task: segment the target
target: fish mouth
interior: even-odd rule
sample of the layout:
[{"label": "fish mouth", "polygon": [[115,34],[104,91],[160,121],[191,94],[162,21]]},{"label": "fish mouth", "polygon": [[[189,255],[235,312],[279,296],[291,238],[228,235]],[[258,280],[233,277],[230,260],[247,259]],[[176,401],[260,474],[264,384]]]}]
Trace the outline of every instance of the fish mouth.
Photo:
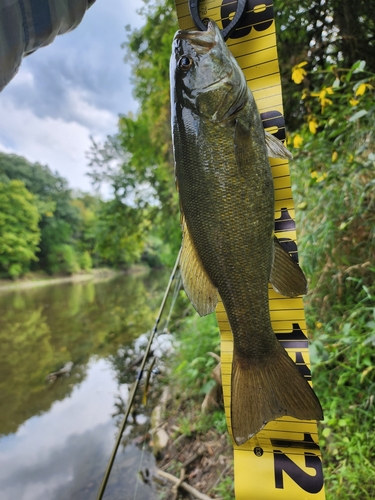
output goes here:
[{"label": "fish mouth", "polygon": [[198,54],[203,54],[209,52],[218,42],[217,38],[217,34],[214,23],[209,19],[206,31],[183,30],[179,30],[176,34],[174,38],[176,40],[188,40]]}]

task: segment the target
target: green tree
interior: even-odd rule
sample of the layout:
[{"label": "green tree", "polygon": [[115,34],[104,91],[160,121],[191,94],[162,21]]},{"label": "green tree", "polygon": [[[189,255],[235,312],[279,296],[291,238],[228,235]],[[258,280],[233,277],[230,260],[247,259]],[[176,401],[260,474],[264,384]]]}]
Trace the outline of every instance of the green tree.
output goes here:
[{"label": "green tree", "polygon": [[[278,52],[282,78],[286,123],[289,129],[294,130],[302,123],[304,113],[301,104],[301,94],[291,80],[291,68],[302,62],[307,61],[311,70],[324,69],[328,67],[335,66],[348,69],[358,60],[365,60],[368,71],[375,72],[375,0],[313,0],[274,0],[274,8],[277,30]],[[308,89],[314,88],[315,76],[311,71],[303,80],[303,86]]]},{"label": "green tree", "polygon": [[87,193],[79,192],[75,192],[71,204],[78,210],[80,222],[74,234],[75,242],[75,246],[77,250],[80,267],[86,271],[92,268],[94,264],[99,265],[98,257],[96,254],[96,232],[98,221],[98,215],[101,205],[101,201],[99,197]]},{"label": "green tree", "polygon": [[38,224],[40,217],[35,197],[26,189],[24,183],[20,181],[15,180],[5,184],[0,182],[0,270],[4,275],[14,278],[19,276],[27,271],[31,262],[37,260],[36,253],[38,250],[38,244],[40,240],[40,231]]},{"label": "green tree", "polygon": [[175,9],[174,0],[159,0],[152,3],[146,1],[142,13],[146,20],[143,27],[130,33],[124,45],[127,51],[126,60],[131,62],[133,69],[134,95],[140,104],[140,112],[135,116],[131,114],[120,117],[118,133],[102,145],[94,143],[90,154],[93,180],[99,183],[105,180],[110,182],[117,197],[127,202],[130,196],[133,200],[134,206],[147,209],[153,222],[147,229],[154,235],[151,239],[145,231],[142,238],[149,247],[153,240],[166,242],[163,251],[175,258],[180,244],[180,236],[177,193],[174,182],[172,149],[171,144],[170,117],[169,64],[173,36],[178,27]]},{"label": "green tree", "polygon": [[135,262],[139,261],[144,247],[144,241],[143,234],[147,229],[149,223],[145,215],[145,211],[138,208],[133,208],[117,199],[106,202],[102,202],[98,215],[96,231],[96,252],[103,263],[120,268],[125,268]]},{"label": "green tree", "polygon": [[[41,239],[37,256],[39,262],[34,266],[51,272],[56,271],[56,267],[51,268],[51,255],[56,251],[56,247],[63,245],[74,245],[75,235],[78,231],[80,223],[80,215],[78,209],[71,203],[72,197],[67,181],[56,173],[52,173],[49,168],[38,163],[30,163],[25,158],[15,155],[8,155],[0,152],[0,178],[4,183],[16,179],[23,181],[27,189],[37,197],[41,214],[39,225],[41,232]],[[56,262],[56,258],[52,257],[52,262]]]}]

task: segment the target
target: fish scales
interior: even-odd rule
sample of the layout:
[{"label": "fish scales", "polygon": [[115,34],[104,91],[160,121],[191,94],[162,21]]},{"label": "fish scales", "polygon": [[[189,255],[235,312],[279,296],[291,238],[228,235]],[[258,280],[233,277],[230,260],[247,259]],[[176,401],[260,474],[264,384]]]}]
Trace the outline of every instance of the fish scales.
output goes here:
[{"label": "fish scales", "polygon": [[[260,339],[258,334],[260,326],[266,326],[273,345],[275,340],[270,321],[268,307],[268,283],[271,267],[271,253],[269,249],[272,243],[273,223],[273,185],[270,169],[264,172],[261,155],[266,155],[265,151],[251,153],[254,168],[259,170],[257,183],[251,182],[239,173],[234,154],[234,127],[215,127],[201,120],[196,127],[187,126],[179,149],[187,152],[176,166],[176,175],[179,181],[179,190],[187,225],[203,264],[213,283],[217,288],[226,308],[235,338],[235,349],[245,357],[252,356],[261,357],[266,346],[264,340]],[[266,214],[266,223],[253,215],[260,210]]]},{"label": "fish scales", "polygon": [[206,32],[180,31],[175,36],[171,61],[171,91],[173,140],[176,178],[179,192],[182,217],[183,245],[181,270],[186,291],[200,315],[213,311],[219,294],[226,310],[234,339],[234,351],[232,371],[231,416],[234,439],[238,445],[243,443],[262,428],[266,422],[285,414],[304,419],[317,419],[322,417],[321,407],[314,393],[277,340],[271,326],[268,303],[268,281],[281,293],[294,296],[304,292],[306,284],[302,271],[281,248],[273,236],[274,220],[273,180],[268,159],[268,150],[276,148],[281,156],[286,154],[282,145],[269,138],[267,143],[257,107],[242,72],[225,44],[215,23],[210,21]]}]

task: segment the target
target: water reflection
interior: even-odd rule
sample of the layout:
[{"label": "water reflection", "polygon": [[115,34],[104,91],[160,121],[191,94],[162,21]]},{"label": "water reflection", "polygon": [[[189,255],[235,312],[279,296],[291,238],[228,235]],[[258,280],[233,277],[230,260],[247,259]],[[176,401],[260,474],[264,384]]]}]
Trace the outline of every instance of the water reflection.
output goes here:
[{"label": "water reflection", "polygon": [[[127,399],[127,386],[119,386],[119,382],[123,382],[114,362],[121,346],[121,350],[129,352],[135,338],[152,327],[168,277],[160,274],[141,277],[128,276],[116,278],[107,282],[66,284],[0,294],[0,436],[0,483],[1,499],[90,500],[95,498],[117,431],[114,415],[116,401]],[[136,472],[140,465],[142,445],[134,445],[134,440],[128,439],[127,444],[119,453],[105,496],[107,500],[125,499],[146,500],[156,498],[151,488],[136,479]],[[64,365],[68,361],[74,361],[74,366],[70,377],[58,379],[52,384],[46,384],[46,376]],[[143,457],[142,468],[154,459],[147,452]]]}]

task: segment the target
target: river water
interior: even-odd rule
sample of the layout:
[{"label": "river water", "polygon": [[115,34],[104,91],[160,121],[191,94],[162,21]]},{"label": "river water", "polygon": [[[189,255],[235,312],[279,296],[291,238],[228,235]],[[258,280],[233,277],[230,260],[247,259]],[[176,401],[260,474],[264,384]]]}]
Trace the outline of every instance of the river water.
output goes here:
[{"label": "river water", "polygon": [[[121,276],[105,281],[56,284],[25,290],[0,292],[0,500],[95,500],[115,439],[130,387],[136,373],[128,368],[130,359],[135,358],[146,335],[141,335],[152,329],[168,279],[165,273],[151,273],[146,275]],[[127,428],[114,465],[104,498],[108,500],[152,500],[157,498],[153,485],[140,480],[139,470],[148,471],[155,462],[143,436],[149,431],[148,413],[151,408],[138,414]],[[59,377],[53,383],[45,381],[47,375],[60,369],[69,361],[74,363],[70,376]]]}]

